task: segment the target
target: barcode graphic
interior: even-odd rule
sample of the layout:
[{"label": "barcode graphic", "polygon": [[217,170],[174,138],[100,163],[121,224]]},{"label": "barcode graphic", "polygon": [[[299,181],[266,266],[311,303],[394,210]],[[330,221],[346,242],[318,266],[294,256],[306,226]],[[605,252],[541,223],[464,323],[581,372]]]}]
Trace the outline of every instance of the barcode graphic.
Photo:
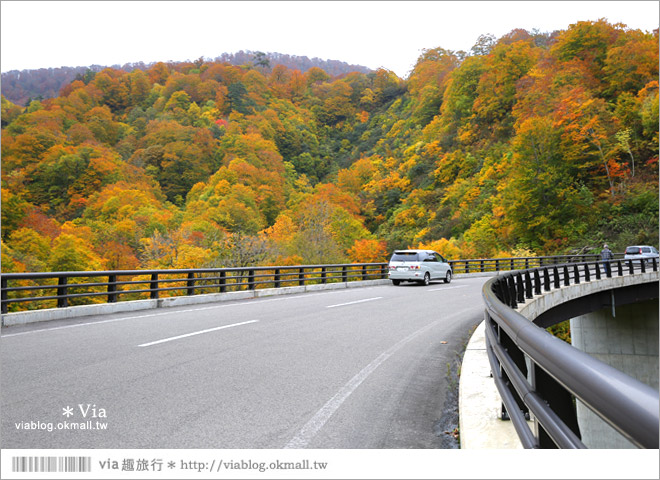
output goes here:
[{"label": "barcode graphic", "polygon": [[33,456],[22,456],[20,457],[12,457],[12,471],[15,472],[80,472],[91,472],[91,457],[51,457],[41,456],[37,457]]}]

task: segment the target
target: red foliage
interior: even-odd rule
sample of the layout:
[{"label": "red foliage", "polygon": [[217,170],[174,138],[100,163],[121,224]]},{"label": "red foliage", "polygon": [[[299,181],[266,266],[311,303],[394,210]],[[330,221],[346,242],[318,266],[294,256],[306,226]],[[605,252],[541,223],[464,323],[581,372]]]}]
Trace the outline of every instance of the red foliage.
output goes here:
[{"label": "red foliage", "polygon": [[22,221],[20,227],[30,228],[42,235],[54,239],[60,235],[61,229],[58,222],[44,214],[38,207],[35,207],[30,210]]}]

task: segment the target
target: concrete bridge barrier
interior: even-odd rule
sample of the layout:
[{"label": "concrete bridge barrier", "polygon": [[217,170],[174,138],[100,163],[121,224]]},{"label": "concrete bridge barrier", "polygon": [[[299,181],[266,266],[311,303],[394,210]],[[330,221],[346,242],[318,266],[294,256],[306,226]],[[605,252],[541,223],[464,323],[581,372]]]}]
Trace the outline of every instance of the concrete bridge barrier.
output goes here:
[{"label": "concrete bridge barrier", "polygon": [[[484,289],[486,308],[485,335],[476,331],[467,348],[462,369],[460,404],[461,448],[597,448],[658,447],[658,273],[656,263],[651,271],[636,272],[632,264],[624,271],[621,265],[611,278],[600,272],[598,264],[558,267],[509,274],[488,282]],[[546,327],[572,318],[573,347],[545,332]],[[497,386],[498,397],[492,395],[493,385]],[[503,421],[509,415],[512,421]]]}]

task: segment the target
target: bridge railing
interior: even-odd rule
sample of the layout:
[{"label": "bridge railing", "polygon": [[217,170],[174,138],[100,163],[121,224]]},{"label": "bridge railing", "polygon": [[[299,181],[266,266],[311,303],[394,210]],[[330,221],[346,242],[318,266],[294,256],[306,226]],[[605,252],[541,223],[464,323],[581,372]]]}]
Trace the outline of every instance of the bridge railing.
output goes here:
[{"label": "bridge railing", "polygon": [[7,313],[11,304],[29,303],[29,309],[50,308],[54,306],[60,308],[67,307],[74,303],[80,304],[142,299],[157,299],[163,296],[191,295],[268,288],[273,288],[387,278],[387,263],[361,263],[357,264],[339,264],[221,268],[153,270],[131,270],[72,272],[8,273],[1,276],[2,313]]},{"label": "bridge railing", "polygon": [[[585,254],[581,255],[571,255],[524,257],[498,258],[454,260],[449,260],[454,274],[467,273],[479,273],[503,271],[527,269],[559,264],[580,262],[595,261],[600,260],[600,255],[596,254]],[[624,254],[614,254],[614,258],[623,258]]]},{"label": "bridge railing", "polygon": [[[288,286],[387,278],[388,263],[340,264],[279,266],[255,266],[236,268],[171,269],[74,272],[7,273],[1,275],[1,313],[7,313],[12,305],[15,310],[21,308],[31,310],[56,307],[61,308],[73,305],[143,299],[156,299],[166,296],[190,295],[251,289],[278,288]],[[599,255],[580,255],[576,256],[552,256],[453,260],[449,262],[455,274],[516,270],[577,261],[596,260]]]},{"label": "bridge railing", "polygon": [[[507,414],[525,448],[586,448],[580,439],[574,401],[578,399],[635,445],[644,448],[658,448],[659,422],[659,408],[658,391],[560,340],[516,311],[519,305],[535,296],[563,287],[606,278],[658,271],[658,262],[653,258],[649,263],[634,261],[589,262],[548,266],[522,271],[505,273],[486,282],[482,292],[486,307],[485,315],[487,351],[493,376]],[[527,423],[531,417],[533,428]]]}]

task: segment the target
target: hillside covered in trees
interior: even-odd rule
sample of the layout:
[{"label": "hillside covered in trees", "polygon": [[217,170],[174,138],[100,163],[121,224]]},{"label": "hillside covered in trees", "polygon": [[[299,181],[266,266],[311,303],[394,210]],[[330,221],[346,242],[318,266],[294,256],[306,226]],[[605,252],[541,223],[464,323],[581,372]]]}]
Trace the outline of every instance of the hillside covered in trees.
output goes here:
[{"label": "hillside covered in trees", "polygon": [[220,61],[160,64],[128,72],[111,68],[84,76],[63,87],[57,98],[32,102],[25,108],[2,99],[2,271],[44,271],[225,266],[385,260],[393,248],[428,246],[451,258],[556,254],[597,247],[605,240],[619,252],[629,243],[658,244],[658,36],[601,21],[580,23],[550,35],[516,30],[498,39],[483,35],[469,53],[434,48],[424,51],[406,81],[386,70],[332,75],[317,67],[304,71],[262,61],[239,66]]},{"label": "hillside covered in trees", "polygon": [[[93,75],[108,67],[99,65],[73,67],[44,68],[29,70],[13,70],[2,73],[2,93],[6,99],[17,105],[26,106],[34,99],[41,100],[58,96],[60,89],[67,84],[77,79],[84,80],[86,76]],[[313,67],[321,68],[331,75],[339,75],[356,71],[367,73],[371,70],[362,66],[352,65],[336,60],[324,60],[317,58],[309,59],[308,57],[282,54],[245,51],[240,51],[235,53],[224,53],[213,60],[217,62],[221,62],[233,65],[253,65],[257,63],[263,65],[280,64],[290,69],[297,69],[304,72]],[[148,64],[139,62],[120,65],[112,65],[112,69],[120,69],[128,73],[138,69],[145,71],[152,67],[156,62]]]}]

